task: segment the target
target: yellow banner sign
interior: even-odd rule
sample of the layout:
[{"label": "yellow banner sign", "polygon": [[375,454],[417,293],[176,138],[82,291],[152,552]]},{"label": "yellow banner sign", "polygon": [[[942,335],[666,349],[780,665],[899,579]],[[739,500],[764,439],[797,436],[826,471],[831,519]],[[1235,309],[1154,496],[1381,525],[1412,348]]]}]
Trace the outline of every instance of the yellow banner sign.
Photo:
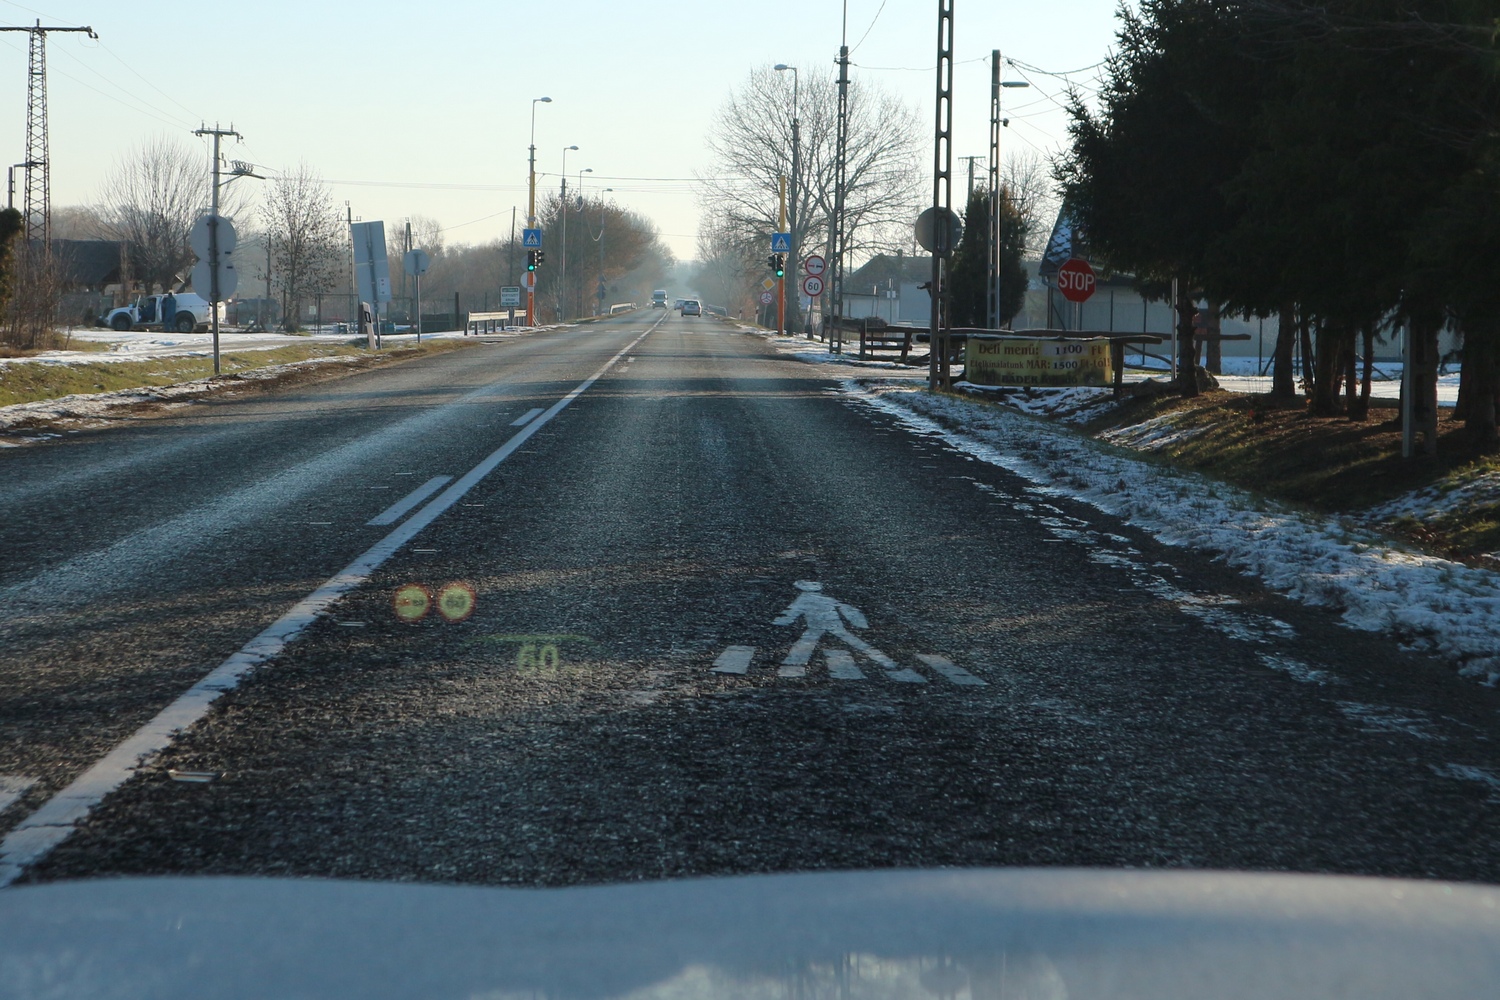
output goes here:
[{"label": "yellow banner sign", "polygon": [[966,343],[964,380],[977,385],[1036,386],[1108,386],[1112,381],[1111,347],[1108,339],[1060,339],[1008,338],[970,335]]}]

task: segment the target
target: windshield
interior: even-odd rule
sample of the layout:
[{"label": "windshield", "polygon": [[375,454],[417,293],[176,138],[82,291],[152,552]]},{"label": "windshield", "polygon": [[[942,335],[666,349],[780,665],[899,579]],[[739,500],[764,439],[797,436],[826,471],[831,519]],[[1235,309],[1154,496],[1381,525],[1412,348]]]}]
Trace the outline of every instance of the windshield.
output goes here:
[{"label": "windshield", "polygon": [[[17,151],[16,207],[0,215],[0,511],[0,895],[138,876],[553,889],[720,877],[898,870],[1173,870],[1493,883],[1500,877],[1500,535],[1495,519],[1500,300],[1494,295],[1496,64],[1489,14],[1463,5],[1078,3],[1064,13],[859,3],[801,12],[795,33],[759,11],[703,10],[662,63],[658,12],[639,4],[543,4],[520,22],[482,10],[364,11],[358,60],[298,43],[348,33],[341,14],[298,9],[297,22],[200,11],[192,31],[257,55],[229,74],[200,74],[155,19],[83,2],[28,26],[29,62],[84,59],[129,106],[54,72],[49,146]],[[871,941],[849,945],[904,991],[931,971]],[[686,127],[654,135],[658,88]],[[444,68],[404,78],[412,51]],[[106,136],[78,123],[126,115]]]}]

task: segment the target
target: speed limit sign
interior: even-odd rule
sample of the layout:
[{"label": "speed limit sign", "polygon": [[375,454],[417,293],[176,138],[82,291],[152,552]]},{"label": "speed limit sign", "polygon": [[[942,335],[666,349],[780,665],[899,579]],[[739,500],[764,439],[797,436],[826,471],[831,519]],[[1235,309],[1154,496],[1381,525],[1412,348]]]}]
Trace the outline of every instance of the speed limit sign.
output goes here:
[{"label": "speed limit sign", "polygon": [[823,279],[815,275],[808,275],[803,279],[802,286],[804,293],[811,297],[817,297],[821,295],[824,285]]}]

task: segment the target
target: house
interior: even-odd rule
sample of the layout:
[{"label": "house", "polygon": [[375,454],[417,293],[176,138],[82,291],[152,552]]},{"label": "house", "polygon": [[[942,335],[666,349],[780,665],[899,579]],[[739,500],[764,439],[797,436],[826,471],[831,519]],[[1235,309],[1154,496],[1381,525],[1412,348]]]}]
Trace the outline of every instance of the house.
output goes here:
[{"label": "house", "polygon": [[59,239],[50,241],[51,254],[60,271],[62,287],[56,314],[61,323],[93,326],[97,319],[119,303],[116,299],[122,288],[123,244],[108,240]]}]

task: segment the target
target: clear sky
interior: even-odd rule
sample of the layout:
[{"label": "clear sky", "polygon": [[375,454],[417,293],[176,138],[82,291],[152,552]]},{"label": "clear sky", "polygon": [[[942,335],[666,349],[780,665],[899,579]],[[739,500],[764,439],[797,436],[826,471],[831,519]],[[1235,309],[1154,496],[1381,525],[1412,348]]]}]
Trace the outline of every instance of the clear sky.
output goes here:
[{"label": "clear sky", "polygon": [[[535,106],[539,183],[556,187],[566,145],[570,186],[584,167],[586,188],[613,187],[613,198],[655,221],[679,257],[693,256],[699,210],[694,175],[713,169],[703,139],[724,97],[754,69],[783,61],[807,70],[833,64],[840,41],[842,0],[775,4],[617,0],[288,2],[208,3],[203,0],[38,0],[25,4],[0,0],[0,23],[93,26],[100,38],[58,33],[48,37],[53,206],[95,202],[112,165],[143,139],[164,132],[198,144],[190,133],[201,121],[235,126],[246,138],[226,155],[279,169],[305,159],[362,218],[393,222],[417,213],[440,220],[448,242],[478,242],[509,235],[513,205],[525,211],[526,158],[533,97],[551,96],[554,103]],[[1098,63],[1109,51],[1116,26],[1113,0],[955,0],[955,155],[984,155],[988,129],[989,51],[1050,71],[1068,71]],[[847,0],[854,80],[875,82],[914,104],[924,122],[932,121],[937,0]],[[1055,151],[1065,140],[1061,79],[1026,71],[1034,89],[1004,92],[1010,126],[1001,137],[1005,151]],[[24,157],[27,34],[0,33],[0,147],[17,163]],[[1091,69],[1073,78],[1090,86],[1099,71]]]}]

